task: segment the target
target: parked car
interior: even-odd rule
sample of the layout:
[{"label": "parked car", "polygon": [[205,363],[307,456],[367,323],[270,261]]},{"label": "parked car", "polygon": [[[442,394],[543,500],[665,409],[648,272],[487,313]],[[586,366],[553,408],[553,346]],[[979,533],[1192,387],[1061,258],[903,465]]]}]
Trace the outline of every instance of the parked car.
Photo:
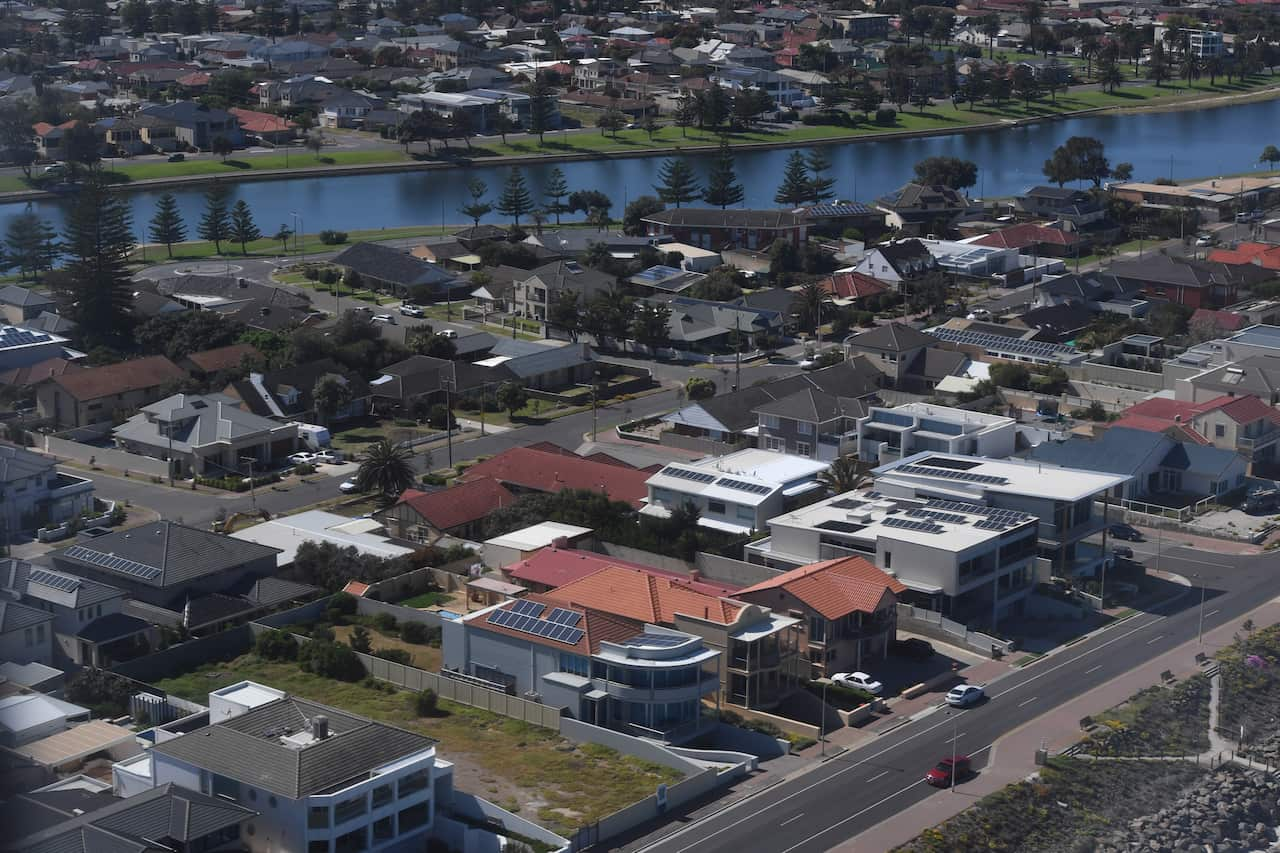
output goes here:
[{"label": "parked car", "polygon": [[1126,524],[1112,524],[1109,529],[1110,535],[1114,538],[1129,541],[1138,542],[1145,541],[1142,532],[1131,526]]},{"label": "parked car", "polygon": [[958,755],[953,758],[949,756],[939,761],[925,776],[925,781],[932,786],[945,788],[950,787],[959,779],[965,778],[972,772],[970,758],[966,755]]},{"label": "parked car", "polygon": [[355,479],[354,478],[343,481],[338,488],[343,494],[350,494],[360,491],[359,487]]},{"label": "parked car", "polygon": [[316,461],[316,454],[305,451],[301,451],[292,454],[287,457],[288,461],[293,465],[311,464]]},{"label": "parked car", "polygon": [[841,686],[863,690],[873,695],[880,695],[883,691],[883,684],[864,672],[853,672],[851,673],[837,673],[831,676],[831,682]]},{"label": "parked car", "polygon": [[949,706],[960,708],[967,708],[980,702],[986,696],[983,688],[977,685],[961,684],[951,689],[946,696],[946,701]]},{"label": "parked car", "polygon": [[313,462],[329,464],[340,464],[343,460],[341,452],[332,450],[324,450],[313,454]]},{"label": "parked car", "polygon": [[387,314],[376,314],[372,316],[371,320],[376,323],[384,323],[390,325],[397,325],[396,321],[393,315]]},{"label": "parked car", "polygon": [[444,338],[453,339],[458,339],[458,333],[456,329],[447,328],[439,331],[439,335]]},{"label": "parked car", "polygon": [[920,638],[909,638],[901,640],[895,640],[892,644],[892,652],[906,657],[923,660],[931,658],[935,650],[929,642]]},{"label": "parked car", "polygon": [[1214,245],[1216,242],[1216,236],[1209,234],[1202,234],[1197,236],[1195,243],[1196,247],[1206,247]]},{"label": "parked car", "polygon": [[399,309],[399,313],[404,316],[419,318],[424,317],[425,313],[423,309],[415,305],[406,304],[402,304]]},{"label": "parked car", "polygon": [[1112,547],[1112,553],[1116,558],[1133,559],[1134,553],[1132,547],[1125,545],[1118,545]]},{"label": "parked car", "polygon": [[177,162],[181,162],[185,161],[185,154],[180,152],[169,155],[167,161],[172,163]]},{"label": "parked car", "polygon": [[43,168],[42,173],[45,175],[62,175],[66,170],[66,164],[60,162],[56,162]]}]

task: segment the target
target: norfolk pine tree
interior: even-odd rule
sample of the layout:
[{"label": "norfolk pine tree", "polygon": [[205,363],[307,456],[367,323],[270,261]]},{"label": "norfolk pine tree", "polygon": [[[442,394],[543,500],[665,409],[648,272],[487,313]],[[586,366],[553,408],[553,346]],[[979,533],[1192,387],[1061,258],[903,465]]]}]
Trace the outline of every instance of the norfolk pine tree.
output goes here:
[{"label": "norfolk pine tree", "polygon": [[701,197],[701,189],[691,167],[684,158],[668,158],[663,163],[659,172],[659,183],[653,186],[662,201],[680,208],[681,204],[696,201]]},{"label": "norfolk pine tree", "polygon": [[236,202],[230,214],[231,222],[231,237],[242,246],[242,254],[247,255],[247,243],[260,239],[262,235],[254,222],[251,211],[246,202],[242,199]]},{"label": "norfolk pine tree", "polygon": [[128,262],[135,245],[129,210],[122,197],[112,192],[100,175],[91,174],[82,184],[65,226],[64,251],[69,260],[66,267],[71,293],[76,303],[76,315],[86,346],[109,345],[128,340],[132,324],[133,288]]},{"label": "norfolk pine tree", "polygon": [[504,215],[512,218],[514,227],[519,228],[519,216],[532,212],[534,206],[522,172],[517,168],[511,168],[497,205],[497,210]]},{"label": "norfolk pine tree", "polygon": [[742,202],[745,196],[743,185],[737,183],[732,152],[727,140],[722,140],[708,176],[706,189],[702,199],[707,203],[724,209]]},{"label": "norfolk pine tree", "polygon": [[215,254],[221,254],[220,242],[231,239],[231,221],[227,207],[226,190],[215,183],[205,195],[205,209],[198,227],[198,234],[201,239],[215,243]]},{"label": "norfolk pine tree", "polygon": [[150,228],[149,232],[152,240],[166,246],[168,257],[173,258],[172,247],[174,243],[180,243],[186,240],[186,229],[174,196],[170,193],[164,193],[159,200],[155,213],[150,221]]}]

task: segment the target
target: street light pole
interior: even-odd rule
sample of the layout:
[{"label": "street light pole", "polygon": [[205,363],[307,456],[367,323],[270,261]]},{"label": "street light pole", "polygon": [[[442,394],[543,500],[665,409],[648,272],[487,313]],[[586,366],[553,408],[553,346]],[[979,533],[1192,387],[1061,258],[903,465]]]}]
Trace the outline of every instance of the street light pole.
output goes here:
[{"label": "street light pole", "polygon": [[251,506],[256,513],[256,492],[253,468],[256,461],[254,457],[240,457],[240,461],[247,461],[249,465],[249,481],[251,497]]},{"label": "street light pole", "polygon": [[958,782],[959,773],[956,765],[957,753],[958,729],[958,716],[948,711],[949,716],[952,716],[953,724],[952,753],[951,773],[950,780],[951,784],[950,787],[953,794],[955,793]]},{"label": "street light pole", "polygon": [[830,678],[823,678],[822,708],[820,716],[820,731],[821,755],[825,757],[825,745],[826,741],[825,732],[825,719],[827,707],[827,689],[830,683]]},{"label": "street light pole", "polygon": [[1199,610],[1198,643],[1203,644],[1204,610],[1206,591],[1203,575],[1195,574],[1200,583],[1201,590],[1201,594]]}]

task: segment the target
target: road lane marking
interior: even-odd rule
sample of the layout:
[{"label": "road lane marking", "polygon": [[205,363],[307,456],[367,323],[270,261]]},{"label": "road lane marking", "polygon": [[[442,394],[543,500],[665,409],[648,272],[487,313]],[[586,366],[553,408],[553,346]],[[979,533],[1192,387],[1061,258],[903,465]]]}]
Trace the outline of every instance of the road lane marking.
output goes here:
[{"label": "road lane marking", "polygon": [[1214,610],[1210,611],[1205,614],[1206,618],[1214,615],[1220,612],[1219,608]]},{"label": "road lane marking", "polygon": [[1147,640],[1146,645],[1150,645],[1164,638],[1164,634],[1160,634],[1148,641]]},{"label": "road lane marking", "polygon": [[1030,703],[1036,701],[1037,697],[1032,697],[1019,703],[1017,707],[1021,708]]},{"label": "road lane marking", "polygon": [[866,781],[868,784],[877,780],[887,775],[890,771],[886,770],[867,780]]},{"label": "road lane marking", "polygon": [[801,818],[805,813],[801,812],[790,818],[784,821],[779,824],[780,827],[785,826]]},{"label": "road lane marking", "polygon": [[946,742],[957,741],[962,737],[964,737],[968,732],[960,732],[952,738],[946,739]]},{"label": "road lane marking", "polygon": [[1103,665],[1100,664],[1093,667],[1087,670],[1086,670],[1084,674],[1090,674],[1102,668]]}]

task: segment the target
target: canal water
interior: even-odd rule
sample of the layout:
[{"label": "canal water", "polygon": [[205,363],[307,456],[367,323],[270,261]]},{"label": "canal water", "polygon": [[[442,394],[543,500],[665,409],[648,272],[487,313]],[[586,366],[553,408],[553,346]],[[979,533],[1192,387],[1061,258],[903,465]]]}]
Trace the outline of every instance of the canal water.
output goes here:
[{"label": "canal water", "polygon": [[[1136,181],[1221,175],[1261,169],[1256,157],[1267,144],[1280,144],[1280,99],[1203,109],[1080,117],[1062,121],[930,137],[837,144],[828,147],[839,197],[870,202],[910,180],[915,162],[933,155],[957,156],[979,164],[979,184],[969,191],[973,196],[1009,196],[1043,181],[1041,167],[1054,148],[1072,135],[1089,136],[1103,140],[1110,163],[1132,162]],[[474,175],[488,184],[490,201],[495,200],[509,167],[492,166],[442,171],[311,177],[233,184],[230,196],[247,201],[261,230],[268,234],[299,216],[307,234],[326,229],[349,230],[468,221],[458,210],[465,202],[467,180]],[[637,158],[558,163],[571,189],[601,189],[614,200],[613,217],[620,218],[626,201],[651,192],[662,157]],[[789,149],[737,152],[736,171],[747,192],[744,207],[776,207],[773,199]],[[190,189],[172,188],[193,236],[206,187],[193,184]],[[127,193],[140,235],[161,191]],[[34,202],[31,207],[60,227],[66,200]],[[536,199],[553,163],[522,167]],[[25,205],[0,205],[0,229]],[[700,175],[710,166],[706,156],[690,158]],[[495,212],[487,221],[501,220]]]}]

